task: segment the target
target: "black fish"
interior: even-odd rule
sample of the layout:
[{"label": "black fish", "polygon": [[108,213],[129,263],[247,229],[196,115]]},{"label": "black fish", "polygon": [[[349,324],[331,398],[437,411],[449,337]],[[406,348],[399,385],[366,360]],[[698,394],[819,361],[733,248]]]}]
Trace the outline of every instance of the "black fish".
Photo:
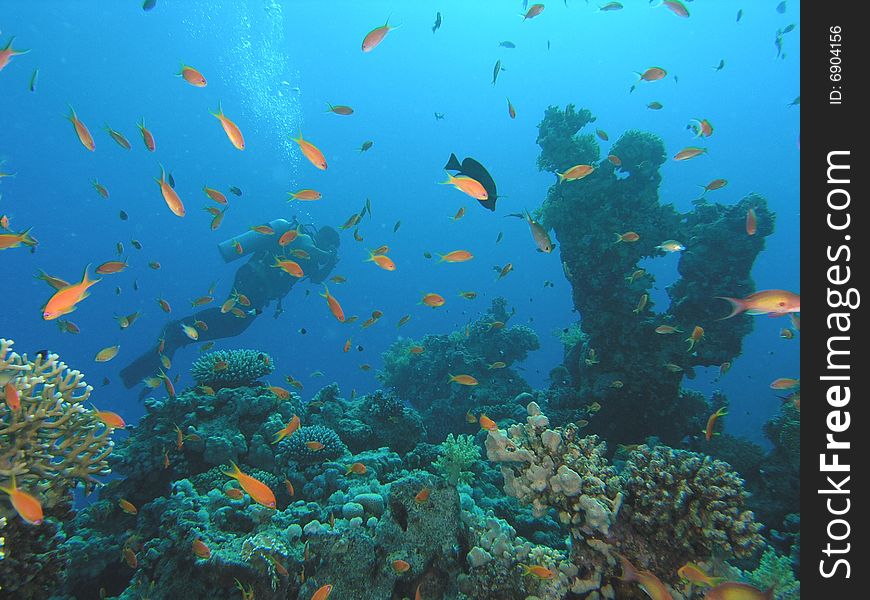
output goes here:
[{"label": "black fish", "polygon": [[155,7],[157,3],[157,0],[145,0],[142,6],[143,11],[149,11]]},{"label": "black fish", "polygon": [[494,212],[496,207],[497,193],[496,184],[489,173],[479,162],[472,158],[468,157],[463,160],[461,165],[455,154],[451,154],[447,164],[443,168],[448,171],[456,171],[461,175],[472,178],[481,184],[487,192],[488,199],[479,201],[482,206]]},{"label": "black fish", "polygon": [[29,89],[31,92],[35,92],[36,85],[38,77],[39,71],[37,67],[33,72],[30,82]]},{"label": "black fish", "polygon": [[175,189],[175,181],[173,176],[171,172],[168,175],[167,180],[171,188]]},{"label": "black fish", "polygon": [[368,151],[371,147],[372,147],[373,143],[372,141],[365,141],[361,146],[359,150],[360,153]]},{"label": "black fish", "polygon": [[516,46],[513,42],[509,41],[503,41],[499,43],[500,48],[501,47],[508,48],[508,49],[512,49],[516,48]]},{"label": "black fish", "polygon": [[741,19],[743,14],[743,10],[741,9],[739,9],[736,16],[736,22],[740,22]]},{"label": "black fish", "polygon": [[134,291],[138,291],[139,289],[138,281],[134,279],[133,286]]},{"label": "black fish", "polygon": [[228,190],[237,196],[241,196],[242,192],[238,187],[234,186],[230,186]]},{"label": "black fish", "polygon": [[401,225],[401,221],[397,221],[394,226],[393,231],[395,233],[398,231]]},{"label": "black fish", "polygon": [[125,221],[129,218],[127,213],[125,211],[121,210],[119,213],[119,217],[120,219]]},{"label": "black fish", "polygon": [[102,384],[104,386],[106,386],[110,384],[110,381],[108,377],[104,377]]},{"label": "black fish", "polygon": [[725,60],[723,59],[721,59],[718,65],[712,68],[717,72],[722,70],[724,68],[725,64]]},{"label": "black fish", "polygon": [[784,0],[778,4],[776,8],[776,11],[780,14],[784,14],[786,11],[787,6],[785,0]]},{"label": "black fish", "polygon": [[502,69],[500,60],[497,60],[497,61],[494,66],[493,72],[493,76],[492,85],[496,84],[497,79],[499,72],[504,69]]},{"label": "black fish", "polygon": [[441,13],[437,11],[435,22],[432,29],[433,34],[440,28],[442,21]]},{"label": "black fish", "polygon": [[440,113],[436,112],[434,113],[436,121],[437,120],[443,120],[445,116],[444,113]]}]

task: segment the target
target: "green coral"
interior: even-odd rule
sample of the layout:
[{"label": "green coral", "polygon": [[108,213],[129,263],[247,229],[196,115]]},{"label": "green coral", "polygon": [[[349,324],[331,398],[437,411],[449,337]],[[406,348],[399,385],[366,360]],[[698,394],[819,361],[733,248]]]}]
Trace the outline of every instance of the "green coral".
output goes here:
[{"label": "green coral", "polygon": [[208,386],[217,389],[227,387],[232,388],[246,386],[250,386],[259,379],[271,373],[274,368],[271,356],[264,352],[248,349],[235,349],[210,352],[202,355],[192,364],[191,375],[198,384]]},{"label": "green coral", "polygon": [[743,577],[750,583],[760,589],[765,590],[772,586],[775,586],[774,600],[800,600],[800,582],[795,578],[790,557],[778,555],[772,548],[768,548],[764,553],[757,568],[750,572],[743,572]]},{"label": "green coral", "polygon": [[453,486],[461,484],[470,484],[474,475],[470,469],[480,458],[480,450],[474,442],[473,436],[461,434],[455,437],[451,432],[440,446],[441,454],[433,464],[436,470]]}]

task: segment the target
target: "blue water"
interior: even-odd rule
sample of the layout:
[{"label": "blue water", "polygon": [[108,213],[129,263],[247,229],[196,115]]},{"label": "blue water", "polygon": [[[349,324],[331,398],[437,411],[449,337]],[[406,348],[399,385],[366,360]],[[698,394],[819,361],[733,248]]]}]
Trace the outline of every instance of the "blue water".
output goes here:
[{"label": "blue water", "polygon": [[[269,351],[277,364],[273,385],[290,375],[303,382],[305,399],[331,380],[362,393],[376,389],[380,356],[399,335],[414,337],[456,330],[484,312],[492,298],[504,295],[517,310],[513,323],[529,323],[539,334],[542,347],[521,366],[531,386],[545,387],[549,370],[562,361],[562,346],[553,333],[577,321],[558,255],[535,252],[525,223],[502,215],[540,206],[554,178],[537,170],[536,128],[547,106],[571,103],[591,110],[613,143],[627,129],[647,130],[663,137],[669,156],[694,141],[685,127],[691,118],[708,118],[716,128],[704,158],[664,164],[660,198],[687,212],[703,184],[724,176],[729,186],[709,194],[709,200],[732,204],[752,191],[763,195],[777,216],[776,231],[752,271],[758,289],[781,288],[799,292],[799,107],[785,106],[800,93],[798,30],[785,35],[786,60],[775,58],[774,31],[798,20],[799,3],[790,0],[786,14],[775,12],[776,2],[690,2],[691,18],[682,20],[664,8],[628,1],[620,12],[598,12],[593,2],[550,2],[541,16],[523,23],[520,2],[395,2],[159,1],[154,11],[143,13],[140,3],[35,3],[11,0],[0,9],[0,39],[31,50],[0,71],[0,158],[17,176],[0,180],[0,213],[9,215],[15,231],[31,226],[40,243],[35,254],[19,248],[0,253],[5,284],[0,300],[0,335],[16,340],[16,351],[51,348],[97,388],[92,401],[134,422],[143,412],[135,390],[125,390],[116,374],[121,366],[153,345],[166,318],[154,298],[166,297],[178,318],[217,280],[217,299],[227,297],[238,262],[225,265],[215,249],[217,242],[265,221],[298,215],[301,221],[338,226],[371,198],[373,218],[360,224],[361,244],[343,231],[338,273],[349,282],[329,287],[349,315],[361,315],[357,324],[340,324],[330,315],[317,287],[303,281],[284,301],[285,314],[273,321],[269,309],[238,339],[218,341],[216,348],[251,347]],[[717,384],[709,372],[686,384],[707,393],[720,387],[733,402],[727,430],[761,441],[761,426],[780,405],[768,383],[778,377],[798,377],[799,341],[778,338],[784,320],[758,317],[731,372]],[[82,330],[80,335],[61,334],[54,323],[42,321],[40,308],[53,291],[33,276],[37,269],[78,281],[85,266],[114,259],[116,242],[123,241],[131,268],[105,277],[70,317]],[[449,153],[475,157],[490,170],[504,196],[495,215],[441,182]],[[219,231],[210,231],[203,184],[225,191],[232,184],[244,190],[241,199],[227,193],[231,206]],[[160,176],[160,163],[173,172],[188,214],[181,220],[169,212],[152,177]],[[288,139],[301,131],[325,153],[330,169],[318,172]],[[219,103],[245,134],[246,150],[236,151],[210,113]],[[676,256],[652,261],[659,287],[652,300],[666,307],[664,288],[676,278]],[[69,103],[96,137],[96,152],[84,150],[65,117]],[[359,51],[363,35],[389,18],[397,28],[371,54]],[[388,244],[398,269],[388,273],[365,261],[366,249]],[[465,264],[438,264],[422,255],[462,248],[474,252],[475,259]],[[198,351],[190,346],[176,353],[171,374],[182,373],[179,390],[192,382],[187,372]],[[668,69],[669,77],[628,92],[637,72],[654,65]],[[196,89],[175,76],[181,61],[194,66],[208,78],[208,87]],[[320,202],[286,203],[286,192],[309,187],[324,193]],[[142,116],[158,142],[156,153],[146,152],[135,125]],[[101,128],[105,122],[126,134],[134,148],[121,150]],[[435,310],[416,304],[428,290],[444,294],[447,306]],[[120,343],[119,357],[102,365],[92,361],[99,348]],[[121,331],[111,316],[144,313],[131,328]],[[347,118],[326,112],[326,103],[351,105],[356,112]],[[385,314],[378,324],[364,331],[358,324],[377,308]],[[95,177],[111,191],[110,200],[100,198],[88,182]],[[498,282],[492,266],[513,262],[514,272]],[[477,301],[457,298],[458,290],[477,290]],[[436,9],[444,15],[441,30],[431,33]],[[505,69],[492,86],[492,68],[497,59]],[[35,67],[40,68],[36,92],[27,89]],[[364,350],[341,351],[348,336]],[[515,104],[517,119],[508,119],[506,96]],[[468,214],[457,223],[449,219],[464,205]],[[406,313],[413,319],[399,331],[394,324]],[[654,99],[666,107],[659,112],[645,108]],[[366,139],[375,143],[366,154],[357,150]],[[516,49],[499,48],[501,40],[514,41]],[[163,264],[158,272],[147,267],[152,259]],[[132,237],[142,242],[141,252],[130,247]]]}]

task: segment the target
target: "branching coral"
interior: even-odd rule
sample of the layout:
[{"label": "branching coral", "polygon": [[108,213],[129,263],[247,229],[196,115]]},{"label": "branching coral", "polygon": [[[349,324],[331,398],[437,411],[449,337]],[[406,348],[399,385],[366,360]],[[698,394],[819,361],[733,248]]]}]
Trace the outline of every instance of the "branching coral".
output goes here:
[{"label": "branching coral", "polygon": [[452,432],[440,446],[441,454],[438,459],[434,462],[433,466],[453,487],[463,483],[470,483],[474,475],[470,468],[480,459],[480,451],[474,441],[473,437],[469,435],[459,435],[454,437]]},{"label": "branching coral", "polygon": [[274,368],[273,361],[267,353],[248,349],[237,349],[231,350],[210,352],[202,355],[192,364],[191,373],[198,384],[214,388],[250,386],[260,378],[270,374]]},{"label": "branching coral", "polygon": [[760,589],[765,590],[775,585],[775,600],[800,600],[800,582],[795,577],[790,558],[778,555],[773,549],[767,549],[762,556],[758,567],[750,572],[741,572],[744,579],[751,584]]},{"label": "branching coral", "polygon": [[4,403],[0,407],[0,485],[9,486],[13,474],[18,486],[38,494],[46,509],[67,500],[73,487],[80,482],[90,491],[98,484],[97,476],[106,475],[110,472],[107,459],[113,448],[111,432],[84,403],[88,399],[93,388],[85,383],[82,373],[71,369],[54,354],[39,354],[33,360],[12,351],[13,341],[0,339],[0,374],[3,384],[12,384],[21,406],[17,410]]}]

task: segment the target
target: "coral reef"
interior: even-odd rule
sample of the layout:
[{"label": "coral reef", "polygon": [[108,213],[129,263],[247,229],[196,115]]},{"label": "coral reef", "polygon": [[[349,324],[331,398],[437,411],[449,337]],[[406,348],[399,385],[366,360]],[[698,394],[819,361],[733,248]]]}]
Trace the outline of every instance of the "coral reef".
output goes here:
[{"label": "coral reef", "polygon": [[327,426],[334,430],[354,454],[369,448],[387,447],[402,454],[413,450],[426,433],[422,418],[415,408],[405,405],[394,393],[378,389],[371,394],[351,399],[342,398],[337,384],[333,383],[319,391],[312,400],[305,405],[304,421],[308,423]]},{"label": "coral reef", "polygon": [[[441,442],[449,432],[460,430],[465,425],[464,414],[467,410],[512,414],[513,407],[505,406],[505,400],[530,390],[529,386],[511,365],[526,358],[528,352],[540,348],[537,334],[528,327],[507,325],[513,313],[508,311],[504,298],[496,298],[484,316],[469,324],[465,330],[445,335],[427,335],[420,341],[399,338],[384,355],[384,365],[377,378],[400,398],[408,400],[421,414],[426,425],[426,440],[433,443]],[[450,374],[470,374],[478,380],[478,386],[464,386],[449,382]],[[424,350],[419,353],[409,352],[412,346],[420,346]],[[489,407],[494,405],[503,407],[493,412]],[[444,416],[455,415],[453,420]]]},{"label": "coral reef", "polygon": [[253,385],[257,380],[270,374],[274,368],[273,361],[267,353],[255,350],[245,349],[211,351],[202,355],[192,364],[191,375],[198,384],[211,387],[215,389],[240,387]]},{"label": "coral reef", "polygon": [[[727,309],[715,296],[744,296],[755,289],[749,274],[753,263],[773,229],[774,218],[762,197],[750,195],[730,207],[698,200],[694,211],[683,215],[658,201],[659,169],[666,159],[663,142],[653,134],[627,130],[609,150],[620,160],[619,166],[601,158],[593,134],[577,133],[595,119],[590,112],[569,106],[563,111],[550,106],[539,126],[540,169],[559,173],[577,164],[595,165],[595,170],[581,180],[552,184],[542,208],[542,223],[555,232],[566,278],[572,286],[574,305],[581,315],[582,336],[566,351],[565,364],[575,391],[573,405],[578,406],[599,402],[603,408],[590,427],[613,443],[635,443],[654,434],[670,445],[699,430],[706,418],[707,404],[679,389],[683,375],[692,376],[694,367],[718,365],[739,355],[741,340],[751,328],[751,317],[740,316],[726,321],[717,321]],[[648,297],[655,278],[638,268],[639,261],[664,255],[658,245],[672,238],[688,245],[678,261],[681,278],[667,289],[671,305],[661,312]],[[706,329],[703,341],[690,353],[684,340],[697,324]],[[750,206],[758,216],[758,230],[755,236],[744,235],[745,217]],[[681,329],[686,335],[659,335],[653,330],[664,323]],[[616,234],[634,230],[640,238],[632,243],[615,243]],[[562,392],[563,402],[571,400]]]},{"label": "coral reef", "polygon": [[653,448],[642,446],[632,451],[622,472],[611,466],[604,457],[604,446],[595,436],[581,437],[575,424],[554,428],[535,402],[528,405],[527,423],[513,425],[505,432],[498,430],[488,432],[486,440],[487,458],[501,465],[505,492],[532,506],[535,516],[543,516],[552,510],[571,533],[571,560],[578,569],[570,584],[571,592],[582,593],[599,590],[606,584],[605,576],[615,573],[614,550],[630,557],[633,562],[660,575],[663,581],[675,583],[676,570],[688,560],[703,560],[719,549],[743,557],[761,546],[760,525],[754,522],[752,513],[743,509],[746,497],[742,480],[724,463],[693,453],[660,446]]}]

